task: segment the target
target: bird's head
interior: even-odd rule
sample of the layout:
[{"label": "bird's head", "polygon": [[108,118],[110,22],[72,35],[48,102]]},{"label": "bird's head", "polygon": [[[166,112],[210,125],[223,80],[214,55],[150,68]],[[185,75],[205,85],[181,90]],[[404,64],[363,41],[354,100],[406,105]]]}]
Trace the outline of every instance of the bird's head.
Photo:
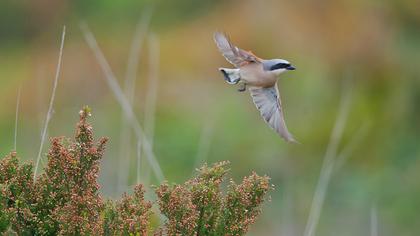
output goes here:
[{"label": "bird's head", "polygon": [[265,60],[262,62],[264,70],[267,71],[271,71],[278,75],[288,70],[293,70],[297,69],[295,67],[291,65],[291,63],[283,59],[273,59],[269,60]]}]

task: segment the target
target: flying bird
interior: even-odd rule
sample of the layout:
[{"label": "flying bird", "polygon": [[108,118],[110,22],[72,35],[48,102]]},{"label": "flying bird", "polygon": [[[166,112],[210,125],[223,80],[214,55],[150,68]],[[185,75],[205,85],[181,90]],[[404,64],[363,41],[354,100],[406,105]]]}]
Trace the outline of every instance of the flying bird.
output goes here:
[{"label": "flying bird", "polygon": [[219,50],[228,62],[237,67],[233,69],[227,68],[219,68],[223,75],[225,80],[228,84],[240,84],[238,91],[243,92],[248,88],[254,103],[266,123],[284,139],[288,142],[296,142],[293,136],[288,130],[284,119],[284,115],[277,83],[278,78],[280,74],[288,70],[295,70],[294,66],[284,59],[271,59],[267,60],[259,58],[250,51],[243,50],[234,45],[224,33],[216,32],[214,35],[214,40]]}]

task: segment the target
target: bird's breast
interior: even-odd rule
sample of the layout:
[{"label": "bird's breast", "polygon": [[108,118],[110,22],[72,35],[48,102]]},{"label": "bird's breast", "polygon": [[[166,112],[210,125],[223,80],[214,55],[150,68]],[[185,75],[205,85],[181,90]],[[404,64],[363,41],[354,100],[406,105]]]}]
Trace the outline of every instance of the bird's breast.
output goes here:
[{"label": "bird's breast", "polygon": [[240,68],[240,72],[241,80],[242,80],[246,83],[252,86],[263,87],[270,87],[272,86],[276,83],[277,79],[277,75],[270,71],[267,71],[263,70],[262,64],[253,63],[244,66]]}]

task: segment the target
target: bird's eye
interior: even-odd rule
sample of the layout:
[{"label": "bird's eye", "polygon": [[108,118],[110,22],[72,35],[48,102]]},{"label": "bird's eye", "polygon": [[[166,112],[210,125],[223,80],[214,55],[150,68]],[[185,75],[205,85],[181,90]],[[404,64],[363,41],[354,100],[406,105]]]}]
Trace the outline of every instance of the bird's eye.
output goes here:
[{"label": "bird's eye", "polygon": [[290,64],[286,63],[279,63],[277,64],[276,64],[272,66],[271,66],[270,70],[284,69],[290,66]]}]

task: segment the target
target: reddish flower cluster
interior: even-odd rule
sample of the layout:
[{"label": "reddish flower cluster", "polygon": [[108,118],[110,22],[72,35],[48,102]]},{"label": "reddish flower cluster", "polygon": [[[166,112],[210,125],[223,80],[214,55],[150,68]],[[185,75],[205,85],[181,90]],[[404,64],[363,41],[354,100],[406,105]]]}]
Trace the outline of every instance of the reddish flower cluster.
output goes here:
[{"label": "reddish flower cluster", "polygon": [[32,192],[35,188],[32,177],[32,164],[26,164],[20,165],[15,152],[13,152],[0,161],[0,167],[0,226],[0,232],[7,230],[10,225],[14,225],[13,230],[20,235],[25,234],[32,234],[33,232],[32,228],[35,224],[36,216],[32,211],[35,198]]},{"label": "reddish flower cluster", "polygon": [[19,234],[45,234],[52,235],[56,234],[65,235],[74,234],[81,235],[102,233],[102,221],[100,215],[103,208],[103,202],[98,193],[99,187],[97,180],[99,168],[99,162],[102,156],[107,139],[103,138],[95,145],[93,141],[92,127],[87,123],[86,119],[90,114],[86,107],[80,113],[80,120],[77,125],[75,141],[72,142],[63,138],[53,138],[51,147],[48,154],[48,163],[43,174],[36,178],[34,183],[33,178],[32,164],[24,164],[20,166],[14,152],[0,162],[2,207],[4,207],[13,230]]},{"label": "reddish flower cluster", "polygon": [[[132,195],[124,194],[121,200],[104,202],[99,194],[99,186],[97,182],[100,161],[103,155],[107,139],[101,138],[95,145],[92,128],[86,120],[90,115],[88,107],[80,111],[80,120],[77,125],[74,141],[60,137],[51,139],[51,147],[48,153],[48,162],[44,172],[33,181],[33,164],[20,164],[15,152],[0,160],[0,234],[8,231],[21,235],[148,235],[150,224],[152,203],[144,199],[144,187],[137,184]],[[183,184],[170,186],[166,182],[156,188],[157,200],[160,210],[167,218],[167,223],[154,231],[154,235],[244,235],[260,213],[260,206],[271,188],[268,176],[261,177],[254,173],[238,185],[231,181],[226,196],[221,192],[221,185],[227,172],[226,166],[229,162],[221,162],[210,167],[206,165],[199,169],[199,175]]]},{"label": "reddish flower cluster", "polygon": [[244,235],[249,229],[250,225],[254,223],[261,210],[259,207],[265,199],[267,191],[273,188],[269,183],[269,177],[266,176],[260,177],[254,171],[251,176],[244,178],[242,183],[238,185],[231,181],[229,186],[227,195],[223,205],[222,215],[223,223],[220,224],[221,229],[218,229],[226,235]]},{"label": "reddish flower cluster", "polygon": [[50,210],[50,216],[57,227],[58,233],[66,235],[73,234],[96,234],[101,232],[102,226],[100,216],[103,206],[103,202],[98,193],[99,187],[97,180],[99,169],[99,162],[103,154],[107,139],[101,138],[97,145],[94,145],[92,127],[87,123],[86,119],[90,114],[87,107],[80,112],[80,119],[76,129],[75,142],[66,141],[62,138],[56,138],[52,139],[52,145],[48,154],[48,164],[44,173],[38,178],[37,183],[40,191],[39,194],[43,201],[39,202],[41,208]]},{"label": "reddish flower cluster", "polygon": [[269,183],[269,179],[267,176],[261,177],[254,173],[250,177],[245,177],[242,183],[238,186],[232,180],[226,197],[221,193],[220,186],[227,171],[225,167],[229,162],[222,162],[216,164],[209,168],[206,165],[199,170],[200,174],[195,178],[181,185],[176,185],[171,187],[167,184],[163,184],[156,189],[160,210],[168,219],[163,230],[168,235],[243,235],[249,230],[249,226],[255,221],[260,212],[260,206],[263,202],[268,191],[272,188]]},{"label": "reddish flower cluster", "polygon": [[195,206],[192,202],[192,195],[184,186],[178,185],[171,187],[170,188],[168,184],[164,183],[155,191],[159,199],[158,201],[160,208],[161,212],[168,218],[168,222],[165,225],[167,235],[196,235],[197,219],[198,221],[199,214]]},{"label": "reddish flower cluster", "polygon": [[136,185],[132,196],[125,194],[124,193],[123,198],[114,205],[112,202],[108,202],[105,213],[106,235],[147,235],[148,232],[152,203],[144,200],[144,194],[145,192],[142,185]]}]

